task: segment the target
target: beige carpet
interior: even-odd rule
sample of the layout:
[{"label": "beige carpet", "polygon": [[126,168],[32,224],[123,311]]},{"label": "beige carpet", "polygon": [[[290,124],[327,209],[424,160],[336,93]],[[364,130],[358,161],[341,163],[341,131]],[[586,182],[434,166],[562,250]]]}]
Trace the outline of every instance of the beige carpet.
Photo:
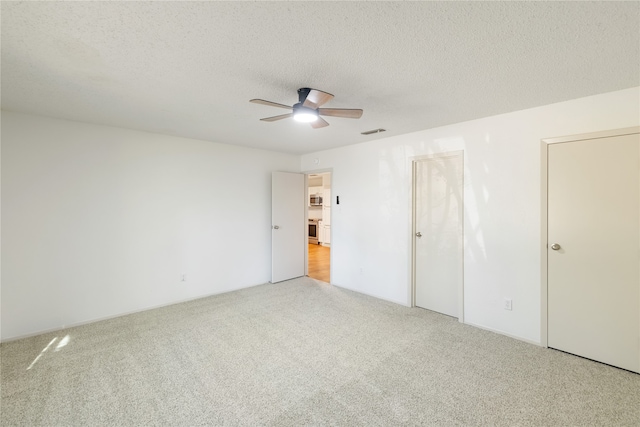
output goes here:
[{"label": "beige carpet", "polygon": [[282,283],[261,286],[8,343],[1,344],[1,426],[137,426],[256,425],[289,426],[311,425],[374,426],[415,425],[450,426],[640,426],[640,375],[459,324],[456,320],[421,309],[407,308],[327,285],[307,277]]}]

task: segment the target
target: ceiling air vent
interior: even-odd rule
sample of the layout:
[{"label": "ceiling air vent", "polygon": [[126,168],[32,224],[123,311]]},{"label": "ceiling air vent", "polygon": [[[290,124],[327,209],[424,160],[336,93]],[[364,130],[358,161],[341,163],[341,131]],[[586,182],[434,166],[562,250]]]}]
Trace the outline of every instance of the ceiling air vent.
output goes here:
[{"label": "ceiling air vent", "polygon": [[387,130],[380,128],[379,129],[369,130],[370,131],[361,132],[362,135],[369,135],[384,132]]}]

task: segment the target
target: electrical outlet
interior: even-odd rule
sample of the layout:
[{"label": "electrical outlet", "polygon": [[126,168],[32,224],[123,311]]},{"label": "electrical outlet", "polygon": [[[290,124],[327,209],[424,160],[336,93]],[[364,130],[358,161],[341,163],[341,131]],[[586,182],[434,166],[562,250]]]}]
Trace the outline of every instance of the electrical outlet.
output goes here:
[{"label": "electrical outlet", "polygon": [[505,298],[504,301],[504,309],[507,310],[511,311],[512,309],[512,299],[508,298]]},{"label": "electrical outlet", "polygon": [[181,276],[181,280],[182,282],[186,282],[187,278],[186,275],[187,277],[186,273],[182,273]]}]

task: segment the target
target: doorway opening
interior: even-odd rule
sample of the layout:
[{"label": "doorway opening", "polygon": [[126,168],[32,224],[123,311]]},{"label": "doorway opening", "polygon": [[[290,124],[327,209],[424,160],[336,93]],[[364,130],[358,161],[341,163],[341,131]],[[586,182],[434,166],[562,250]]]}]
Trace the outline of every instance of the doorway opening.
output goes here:
[{"label": "doorway opening", "polygon": [[307,275],[312,278],[328,283],[330,283],[330,262],[331,240],[331,172],[320,172],[307,175],[308,242]]}]

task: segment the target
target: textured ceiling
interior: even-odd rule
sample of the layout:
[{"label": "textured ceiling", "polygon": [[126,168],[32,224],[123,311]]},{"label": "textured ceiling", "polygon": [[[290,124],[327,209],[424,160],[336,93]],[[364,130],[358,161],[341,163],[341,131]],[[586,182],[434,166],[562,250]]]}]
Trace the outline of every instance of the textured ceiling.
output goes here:
[{"label": "textured ceiling", "polygon": [[[147,2],[2,2],[2,109],[293,153],[305,153],[640,85],[640,2]],[[331,126],[317,130],[289,119],[271,123],[260,122],[259,118],[282,114],[285,110],[248,103],[249,99],[260,98],[290,105],[297,102],[296,89],[310,86],[336,95],[325,107],[364,109],[364,116],[358,120],[328,117]],[[376,128],[386,128],[388,132],[364,137],[359,133]]]}]

